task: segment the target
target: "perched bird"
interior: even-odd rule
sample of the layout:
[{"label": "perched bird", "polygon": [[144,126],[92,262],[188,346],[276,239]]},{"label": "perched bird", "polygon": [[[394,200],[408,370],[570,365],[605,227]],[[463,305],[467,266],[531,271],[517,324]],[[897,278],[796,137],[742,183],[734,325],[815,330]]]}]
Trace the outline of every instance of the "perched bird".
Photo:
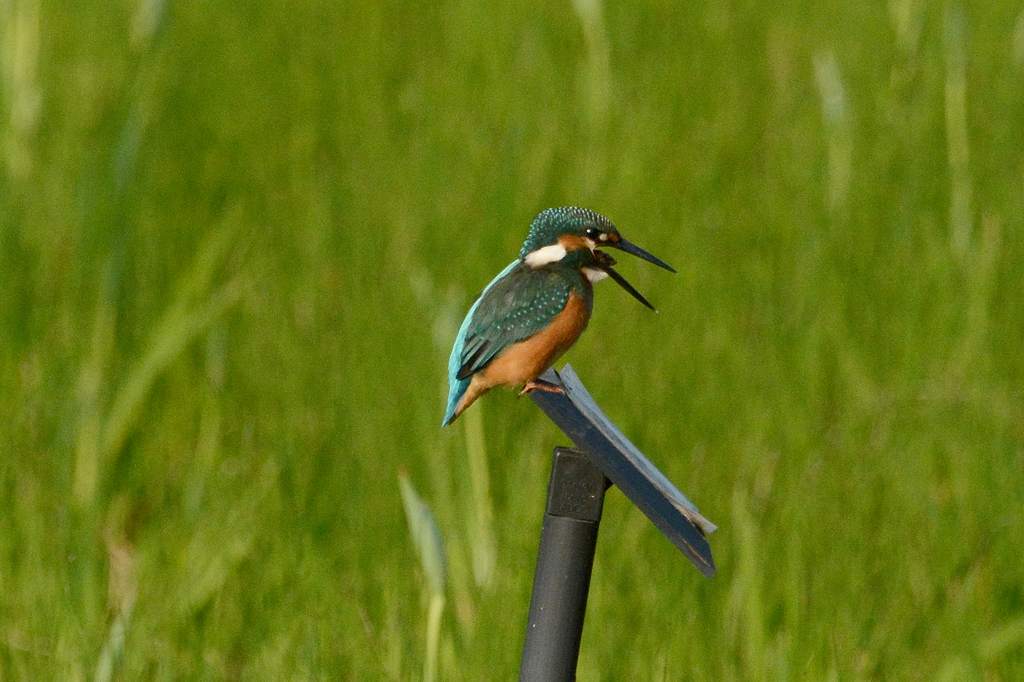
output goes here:
[{"label": "perched bird", "polygon": [[447,426],[481,395],[496,386],[524,386],[521,394],[536,390],[559,391],[558,387],[536,379],[576,341],[587,325],[593,306],[593,283],[609,276],[643,304],[653,310],[653,306],[614,269],[615,259],[597,247],[613,247],[637,256],[672,272],[672,267],[643,249],[625,240],[611,221],[599,213],[579,207],[562,207],[543,210],[533,221],[518,258],[501,271],[485,288],[469,310],[458,332],[449,361],[449,394],[442,426]]}]

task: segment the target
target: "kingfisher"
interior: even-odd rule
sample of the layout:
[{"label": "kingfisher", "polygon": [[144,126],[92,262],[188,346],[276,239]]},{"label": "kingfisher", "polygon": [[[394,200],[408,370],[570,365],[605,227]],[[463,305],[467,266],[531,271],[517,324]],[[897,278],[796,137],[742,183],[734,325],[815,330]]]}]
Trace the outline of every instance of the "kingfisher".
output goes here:
[{"label": "kingfisher", "polygon": [[505,268],[486,286],[470,308],[459,329],[448,363],[449,392],[442,427],[449,425],[480,396],[496,386],[523,386],[520,396],[535,390],[560,392],[561,388],[537,378],[577,341],[588,324],[593,306],[593,284],[609,276],[641,303],[652,310],[654,306],[613,268],[616,263],[613,257],[598,247],[610,247],[632,254],[671,272],[677,272],[669,264],[623,238],[611,220],[597,212],[585,208],[567,206],[544,210],[535,217],[517,258]]}]

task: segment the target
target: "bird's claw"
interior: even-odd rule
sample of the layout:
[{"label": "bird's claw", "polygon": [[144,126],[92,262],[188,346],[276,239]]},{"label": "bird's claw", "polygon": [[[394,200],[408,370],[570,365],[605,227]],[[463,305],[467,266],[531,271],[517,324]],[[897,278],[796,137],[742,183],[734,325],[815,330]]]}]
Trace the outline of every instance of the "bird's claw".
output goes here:
[{"label": "bird's claw", "polygon": [[537,391],[560,394],[564,394],[564,390],[561,386],[542,380],[534,380],[527,382],[518,395],[521,396]]}]

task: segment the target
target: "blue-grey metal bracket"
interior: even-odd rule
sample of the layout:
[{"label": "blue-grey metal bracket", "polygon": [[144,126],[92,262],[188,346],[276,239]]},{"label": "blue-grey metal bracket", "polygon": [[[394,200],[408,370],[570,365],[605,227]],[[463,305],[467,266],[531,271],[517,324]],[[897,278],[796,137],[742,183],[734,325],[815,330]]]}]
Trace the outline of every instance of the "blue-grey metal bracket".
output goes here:
[{"label": "blue-grey metal bracket", "polygon": [[569,364],[559,372],[549,370],[539,379],[562,388],[563,393],[535,390],[529,395],[557,426],[584,452],[612,483],[618,487],[705,576],[714,576],[716,569],[706,536],[716,530],[716,526],[702,515],[694,504],[624,436],[600,409]]}]

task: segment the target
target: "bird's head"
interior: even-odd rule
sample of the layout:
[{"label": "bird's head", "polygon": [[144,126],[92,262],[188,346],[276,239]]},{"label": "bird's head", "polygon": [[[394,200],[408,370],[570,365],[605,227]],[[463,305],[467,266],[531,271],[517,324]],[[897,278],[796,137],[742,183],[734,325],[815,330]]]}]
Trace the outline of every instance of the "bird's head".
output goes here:
[{"label": "bird's head", "polygon": [[615,260],[600,248],[610,247],[625,251],[672,272],[676,272],[670,265],[645,250],[623,238],[610,219],[594,211],[583,208],[570,206],[546,209],[536,216],[520,252],[520,259],[534,269],[555,263],[563,263],[581,269],[590,281],[594,282],[609,276],[647,307],[653,309],[652,305],[613,268]]}]

